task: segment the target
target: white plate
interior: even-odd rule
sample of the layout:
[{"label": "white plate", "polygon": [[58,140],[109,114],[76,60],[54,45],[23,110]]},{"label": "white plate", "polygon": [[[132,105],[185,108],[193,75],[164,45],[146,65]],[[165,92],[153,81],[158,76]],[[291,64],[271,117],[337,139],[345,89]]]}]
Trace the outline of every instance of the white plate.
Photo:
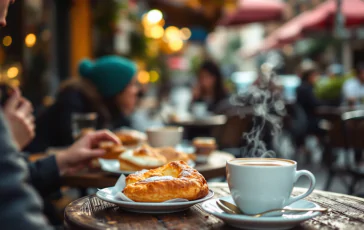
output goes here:
[{"label": "white plate", "polygon": [[185,210],[198,203],[208,200],[214,196],[214,192],[210,190],[209,191],[208,195],[201,199],[196,200],[192,201],[178,202],[172,202],[156,203],[140,202],[136,202],[124,201],[117,197],[111,195],[111,191],[112,187],[108,188],[105,188],[97,192],[96,195],[100,199],[117,205],[123,209],[131,212],[144,213],[151,213],[155,214],[162,213],[170,213],[177,212]]},{"label": "white plate", "polygon": [[[100,157],[99,161],[102,170],[108,172],[120,175],[121,174],[127,175],[135,173],[137,171],[132,171],[120,170],[120,164],[118,160],[110,159],[112,160],[105,159],[101,159]],[[195,162],[191,160],[191,161],[187,162],[190,167],[194,167],[196,166]]]},{"label": "white plate", "polygon": [[[283,214],[282,216],[268,217],[261,217],[257,218],[244,215],[236,215],[228,214],[223,211],[218,207],[216,203],[217,199],[212,199],[207,201],[202,204],[202,208],[207,212],[223,220],[228,224],[237,228],[252,229],[290,229],[302,222],[306,220],[310,219],[321,214],[320,212],[307,212],[287,214]],[[286,207],[297,208],[320,208],[319,204],[305,200],[300,200]],[[231,196],[219,198],[235,204]]]}]

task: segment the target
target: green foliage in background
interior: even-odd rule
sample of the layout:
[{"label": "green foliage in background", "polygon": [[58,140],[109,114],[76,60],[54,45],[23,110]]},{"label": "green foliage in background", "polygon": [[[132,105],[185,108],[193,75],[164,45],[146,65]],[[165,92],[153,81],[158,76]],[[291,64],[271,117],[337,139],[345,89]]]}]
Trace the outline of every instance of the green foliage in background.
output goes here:
[{"label": "green foliage in background", "polygon": [[105,33],[112,33],[114,32],[115,24],[119,14],[119,11],[125,7],[125,3],[114,0],[110,1],[106,4],[105,5],[105,1],[99,1],[96,1],[95,5],[93,8],[94,23],[100,32]]},{"label": "green foliage in background", "polygon": [[133,58],[142,59],[146,59],[148,58],[147,51],[147,46],[148,38],[145,37],[143,32],[141,31],[135,30],[137,31],[132,31],[130,34],[129,40],[130,42],[130,52],[129,56]]},{"label": "green foliage in background", "polygon": [[317,83],[315,87],[315,93],[318,98],[324,100],[335,100],[340,99],[342,92],[342,88],[346,80],[347,80],[353,76],[349,73],[348,75],[342,76],[337,76],[332,78],[326,79]]}]

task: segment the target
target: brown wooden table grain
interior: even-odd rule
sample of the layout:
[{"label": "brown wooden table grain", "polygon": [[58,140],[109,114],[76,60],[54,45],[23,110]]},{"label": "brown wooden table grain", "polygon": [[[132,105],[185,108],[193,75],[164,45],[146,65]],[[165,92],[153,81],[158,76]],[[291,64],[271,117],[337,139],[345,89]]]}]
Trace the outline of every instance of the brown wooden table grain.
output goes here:
[{"label": "brown wooden table grain", "polygon": [[[69,175],[64,175],[62,178],[62,184],[65,186],[81,188],[91,188],[89,187],[98,188],[103,188],[107,187],[114,186],[119,176],[115,174],[110,173],[99,170],[86,170],[77,174]],[[219,151],[215,151],[215,152],[211,154],[207,162],[203,164],[197,164],[195,168],[208,180],[209,179],[218,177],[225,176],[226,172],[225,169],[226,165],[226,161],[234,158],[234,156],[228,153]]]},{"label": "brown wooden table grain", "polygon": [[[185,211],[176,213],[166,214],[147,214],[133,213],[125,211],[111,203],[105,202],[99,199],[94,195],[90,195],[77,200],[69,204],[65,210],[65,227],[68,229],[126,229],[164,229],[221,229],[225,230],[234,228],[226,224],[221,220],[203,211],[200,204],[196,205]],[[318,229],[323,230],[336,229],[355,230],[364,229],[364,199],[346,195],[315,190],[311,195],[305,199],[318,203],[322,207],[330,208],[328,212],[302,223],[294,228],[296,230],[313,230]],[[210,183],[209,186],[215,193],[215,198],[225,196],[229,194],[229,190],[226,183]],[[295,188],[293,194],[301,193],[304,189]]]}]

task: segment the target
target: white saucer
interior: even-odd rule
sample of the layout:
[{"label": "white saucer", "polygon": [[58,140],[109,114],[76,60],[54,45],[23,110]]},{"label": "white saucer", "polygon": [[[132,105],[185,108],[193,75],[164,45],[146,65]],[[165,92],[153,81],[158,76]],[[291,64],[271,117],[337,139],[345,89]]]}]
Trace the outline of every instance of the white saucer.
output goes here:
[{"label": "white saucer", "polygon": [[[310,219],[321,214],[320,212],[307,212],[287,214],[283,214],[282,216],[270,217],[261,217],[257,218],[244,215],[236,215],[228,214],[223,211],[217,206],[216,201],[219,199],[212,199],[207,201],[202,204],[202,208],[207,212],[223,220],[228,224],[237,228],[250,229],[290,229],[302,222],[306,220]],[[286,207],[295,208],[321,208],[318,204],[305,200],[300,200]],[[235,204],[231,196],[219,198]]]},{"label": "white saucer", "polygon": [[[102,170],[108,172],[115,174],[121,175],[122,174],[127,175],[135,173],[137,171],[132,171],[120,170],[120,164],[118,160],[117,160],[110,159],[112,160],[105,159],[101,159],[100,157],[99,161]],[[190,167],[194,167],[196,166],[195,162],[191,160],[191,161],[187,162]]]},{"label": "white saucer", "polygon": [[209,191],[208,195],[201,199],[196,200],[192,201],[176,202],[151,203],[143,202],[136,202],[124,201],[117,197],[111,195],[111,191],[112,187],[106,188],[99,190],[95,195],[102,200],[115,204],[127,211],[141,213],[150,213],[154,214],[163,213],[170,213],[177,212],[185,210],[198,203],[208,200],[214,196],[214,192],[210,190]]}]

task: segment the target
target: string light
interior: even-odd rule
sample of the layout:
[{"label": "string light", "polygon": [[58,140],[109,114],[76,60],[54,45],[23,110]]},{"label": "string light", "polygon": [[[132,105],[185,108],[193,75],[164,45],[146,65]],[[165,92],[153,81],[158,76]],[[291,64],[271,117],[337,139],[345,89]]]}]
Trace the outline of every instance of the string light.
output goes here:
[{"label": "string light", "polygon": [[191,36],[191,30],[188,28],[182,28],[180,31],[180,38],[183,40],[188,40]]},{"label": "string light", "polygon": [[8,78],[13,78],[17,77],[19,73],[19,69],[16,67],[10,67],[7,72]]},{"label": "string light", "polygon": [[143,70],[139,72],[137,78],[139,82],[139,83],[144,84],[145,84],[149,83],[150,79],[150,76],[148,72],[144,70]]},{"label": "string light", "polygon": [[174,40],[172,41],[168,44],[170,49],[175,52],[181,50],[183,47],[183,41],[181,40]]},{"label": "string light", "polygon": [[156,25],[157,26],[153,26],[150,30],[150,37],[154,39],[158,39],[162,38],[164,34],[164,30],[162,26]]},{"label": "string light", "polygon": [[168,41],[180,40],[180,32],[178,28],[174,26],[170,26],[166,28],[165,32],[165,36]]},{"label": "string light", "polygon": [[162,20],[163,19],[163,15],[161,11],[156,9],[152,10],[147,13],[147,20],[148,20],[150,24],[155,24]]},{"label": "string light", "polygon": [[160,77],[158,72],[154,70],[153,70],[149,72],[150,78],[150,82],[151,82],[153,83],[158,81],[159,80],[159,76]]},{"label": "string light", "polygon": [[7,47],[11,45],[12,43],[12,37],[10,36],[5,36],[3,39],[3,45]]},{"label": "string light", "polygon": [[33,33],[29,34],[25,37],[25,43],[28,48],[29,46],[29,48],[34,46],[36,42],[37,38],[36,38],[35,34],[31,34]]}]

